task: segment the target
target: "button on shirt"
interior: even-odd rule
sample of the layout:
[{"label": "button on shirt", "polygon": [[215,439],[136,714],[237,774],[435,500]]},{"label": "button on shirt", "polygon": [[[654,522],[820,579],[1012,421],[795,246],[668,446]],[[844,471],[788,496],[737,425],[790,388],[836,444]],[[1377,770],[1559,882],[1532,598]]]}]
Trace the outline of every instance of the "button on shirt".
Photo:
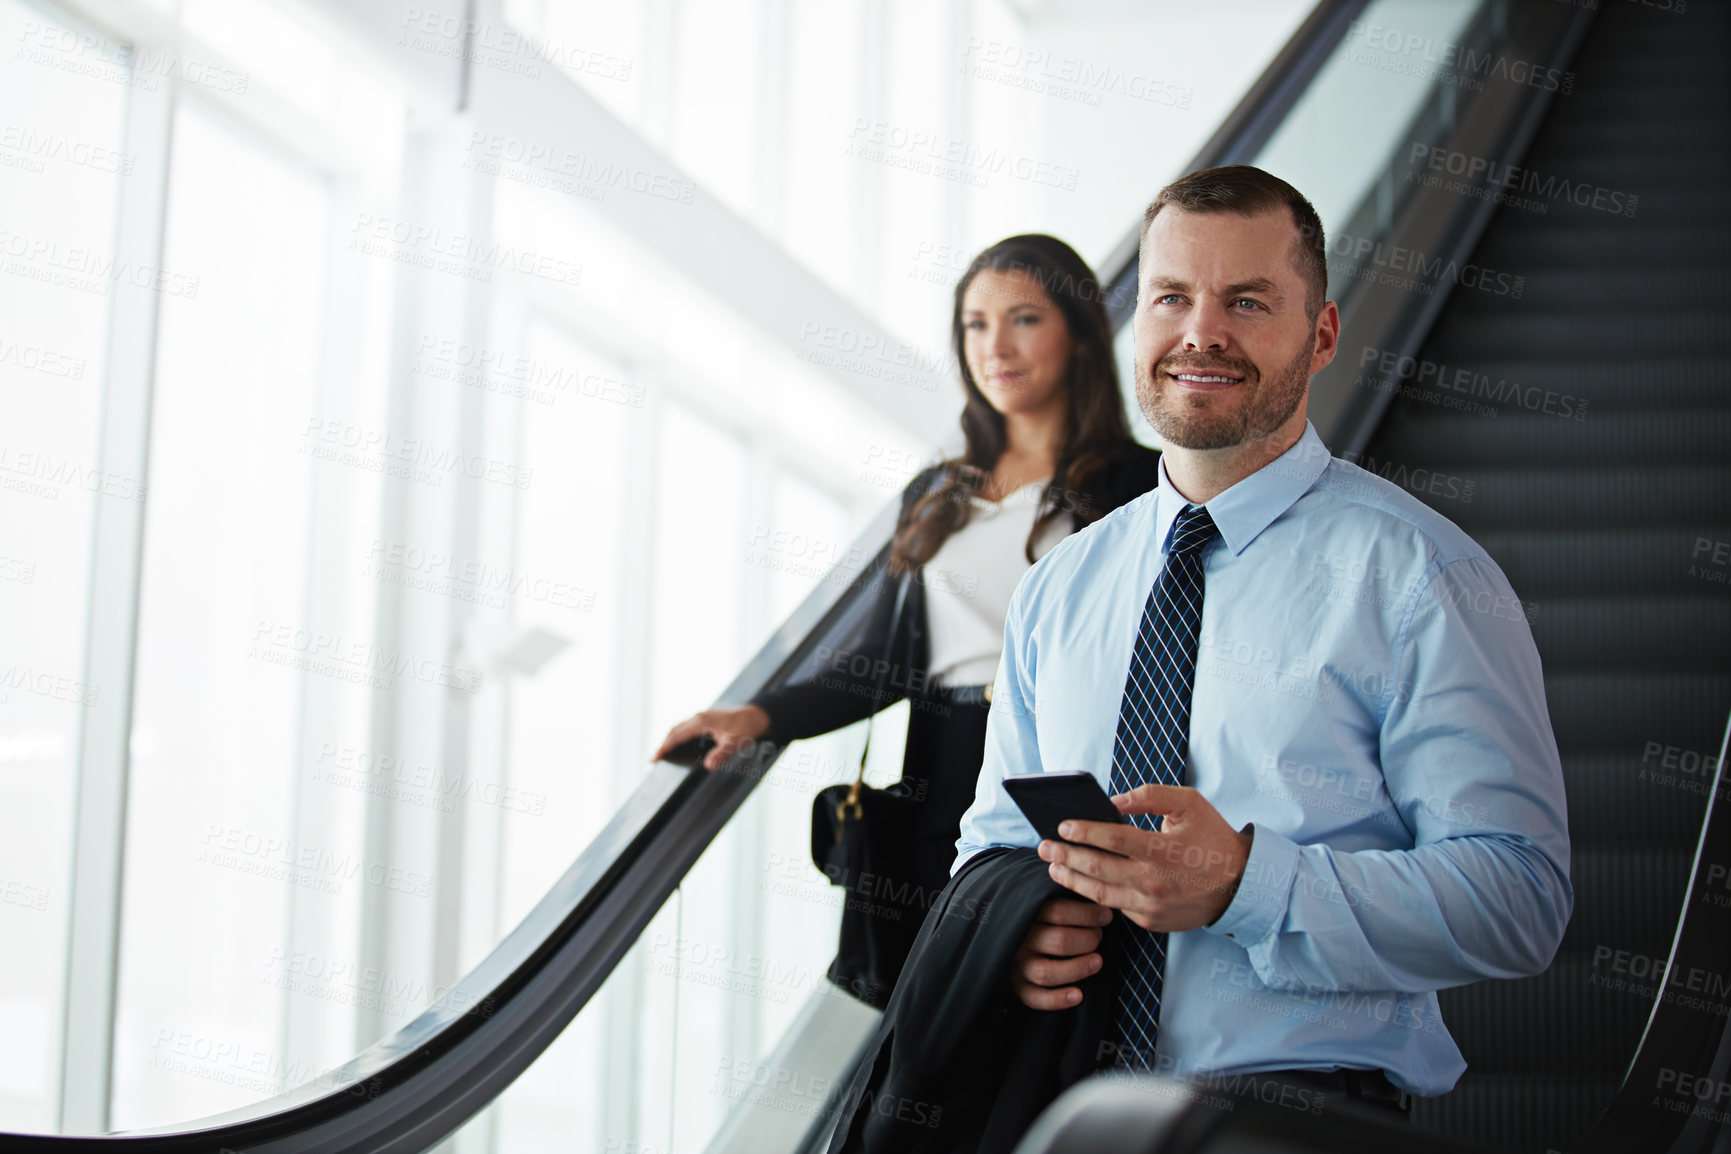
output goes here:
[{"label": "button on shirt", "polygon": [[[1170,935],[1155,1068],[1188,1076],[1282,1069],[1382,1068],[1406,1091],[1432,1096],[1451,1089],[1466,1065],[1441,1020],[1435,990],[1485,978],[1516,978],[1544,970],[1558,947],[1572,907],[1564,787],[1537,655],[1523,609],[1498,566],[1462,530],[1393,484],[1331,456],[1309,423],[1299,441],[1281,457],[1206,503],[1222,535],[1202,556],[1206,583],[1185,777],[1236,829],[1254,824],[1252,850],[1236,895],[1213,926]],[[1184,499],[1160,465],[1159,486],[1058,545],[1019,584],[1009,609],[976,799],[961,822],[957,867],[987,846],[1035,846],[1039,840],[1001,785],[1005,774],[1086,769],[1108,787],[1114,734],[1138,622]]]}]

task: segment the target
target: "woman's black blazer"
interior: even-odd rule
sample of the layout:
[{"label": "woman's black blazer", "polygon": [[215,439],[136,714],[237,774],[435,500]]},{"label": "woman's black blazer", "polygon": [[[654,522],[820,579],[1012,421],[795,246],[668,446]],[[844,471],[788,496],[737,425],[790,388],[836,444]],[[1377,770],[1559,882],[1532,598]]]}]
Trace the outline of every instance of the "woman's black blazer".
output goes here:
[{"label": "woman's black blazer", "polygon": [[[772,722],[763,739],[780,744],[842,728],[904,698],[924,693],[928,676],[928,639],[924,589],[919,573],[910,584],[896,637],[888,637],[899,580],[887,573],[888,544],[871,561],[801,647],[751,702],[765,710]],[[1074,532],[1085,525],[1080,509],[1108,513],[1157,485],[1159,452],[1132,443],[1085,480],[1071,510]],[[939,475],[940,466],[932,466],[915,476],[902,492],[902,519]]]}]

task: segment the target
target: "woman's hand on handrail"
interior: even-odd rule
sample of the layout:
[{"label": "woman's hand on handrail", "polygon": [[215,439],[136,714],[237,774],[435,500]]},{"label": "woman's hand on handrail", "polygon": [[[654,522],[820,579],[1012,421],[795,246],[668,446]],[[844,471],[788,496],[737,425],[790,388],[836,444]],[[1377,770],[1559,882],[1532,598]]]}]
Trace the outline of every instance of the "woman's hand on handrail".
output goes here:
[{"label": "woman's hand on handrail", "polygon": [[677,747],[697,738],[710,737],[715,743],[701,762],[704,769],[716,770],[729,758],[753,742],[769,729],[770,716],[758,706],[748,705],[740,708],[706,710],[672,727],[650,761],[660,760]]}]

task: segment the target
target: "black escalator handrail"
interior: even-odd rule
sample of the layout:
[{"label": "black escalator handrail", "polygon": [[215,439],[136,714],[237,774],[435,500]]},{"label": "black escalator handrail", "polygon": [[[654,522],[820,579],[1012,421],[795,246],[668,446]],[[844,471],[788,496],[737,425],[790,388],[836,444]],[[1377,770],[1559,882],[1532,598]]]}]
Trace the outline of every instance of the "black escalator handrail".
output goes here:
[{"label": "black escalator handrail", "polygon": [[[1370,0],[1320,0],[1230,113],[1180,173],[1229,164],[1247,163],[1254,158],[1282,123],[1301,93],[1309,86]],[[1106,308],[1113,331],[1127,322],[1135,306],[1141,218],[1100,264]]]},{"label": "black escalator handrail", "polygon": [[[779,749],[760,742],[713,774],[658,762],[590,845],[520,924],[467,976],[413,1021],[342,1066],[298,1088],[225,1114],[155,1131],[93,1136],[0,1134],[0,1149],[60,1153],[121,1149],[131,1154],[407,1154],[430,1148],[476,1114],[537,1059],[591,998],[777,757]],[[782,669],[802,659],[832,615],[842,610],[849,587],[872,571],[871,563],[853,572],[839,564],[751,659],[719,701],[746,701]],[[899,502],[890,502],[866,528],[847,557],[877,559],[886,550]]]},{"label": "black escalator handrail", "polygon": [[[1719,804],[1731,792],[1724,761],[1731,749],[1731,718],[1727,719],[1680,919],[1644,1034],[1615,1098],[1577,1149],[1577,1154],[1707,1154],[1731,1146],[1731,991],[1725,985],[1731,978],[1731,898],[1731,805]],[[1709,1093],[1703,1102],[1697,1094],[1704,1083]]]}]

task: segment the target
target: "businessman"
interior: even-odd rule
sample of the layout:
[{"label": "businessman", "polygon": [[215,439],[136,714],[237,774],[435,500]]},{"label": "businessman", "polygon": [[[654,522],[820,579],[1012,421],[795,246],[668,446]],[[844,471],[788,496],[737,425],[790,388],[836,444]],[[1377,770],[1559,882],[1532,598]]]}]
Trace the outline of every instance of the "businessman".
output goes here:
[{"label": "businessman", "polygon": [[1564,791],[1536,650],[1522,609],[1500,569],[1465,532],[1400,489],[1331,455],[1307,420],[1308,380],[1335,356],[1340,320],[1326,293],[1324,230],[1311,204],[1286,182],[1252,167],[1194,172],[1162,190],[1145,213],[1134,329],[1137,401],[1165,443],[1158,487],[1056,547],[1019,585],[1010,608],[976,800],[962,821],[956,870],[989,846],[1032,847],[1039,841],[1001,785],[1004,774],[1083,769],[1093,773],[1131,823],[1067,822],[1063,841],[1038,843],[1053,880],[1078,896],[1046,903],[1010,969],[1014,995],[1034,1010],[1063,1010],[1081,1001],[1077,982],[1117,963],[1122,985],[1105,1057],[1118,1066],[1191,1076],[1274,1072],[1384,1103],[1449,1091],[1466,1066],[1439,1015],[1435,990],[1485,978],[1516,978],[1544,970],[1558,947],[1572,906]]}]

